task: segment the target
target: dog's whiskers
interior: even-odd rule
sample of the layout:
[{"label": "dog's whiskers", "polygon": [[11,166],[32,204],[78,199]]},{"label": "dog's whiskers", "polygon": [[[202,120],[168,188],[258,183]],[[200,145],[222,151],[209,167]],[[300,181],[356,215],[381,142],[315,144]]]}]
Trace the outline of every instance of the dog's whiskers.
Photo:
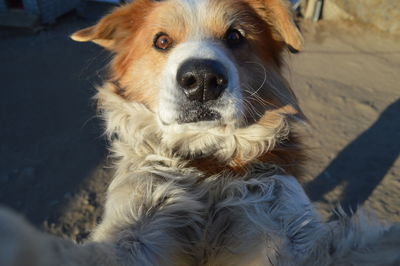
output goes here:
[{"label": "dog's whiskers", "polygon": [[252,94],[257,94],[260,89],[262,89],[265,84],[267,80],[267,72],[265,68],[261,63],[251,61],[247,61],[243,63],[248,64],[254,64],[261,67],[263,71],[264,75],[263,80],[261,84],[250,96],[254,95]]}]

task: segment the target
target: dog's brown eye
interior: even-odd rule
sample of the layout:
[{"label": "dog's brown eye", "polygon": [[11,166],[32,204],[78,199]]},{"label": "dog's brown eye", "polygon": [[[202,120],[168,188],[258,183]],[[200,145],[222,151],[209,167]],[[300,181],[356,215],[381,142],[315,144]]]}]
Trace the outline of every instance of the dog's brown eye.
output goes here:
[{"label": "dog's brown eye", "polygon": [[154,43],[154,47],[157,49],[161,50],[165,50],[169,49],[172,45],[172,40],[167,34],[163,33],[159,33],[155,36]]},{"label": "dog's brown eye", "polygon": [[244,37],[240,31],[236,29],[232,29],[228,30],[225,36],[225,38],[226,42],[229,46],[234,47],[241,44],[244,40]]}]

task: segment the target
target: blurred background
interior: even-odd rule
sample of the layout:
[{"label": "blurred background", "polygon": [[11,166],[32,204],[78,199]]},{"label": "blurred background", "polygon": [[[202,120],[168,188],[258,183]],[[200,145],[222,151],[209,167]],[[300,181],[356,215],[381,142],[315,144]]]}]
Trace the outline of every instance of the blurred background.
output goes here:
[{"label": "blurred background", "polygon": [[[20,212],[30,221],[44,230],[79,242],[85,239],[100,218],[106,188],[112,174],[107,157],[106,143],[102,133],[102,123],[97,117],[92,97],[105,75],[110,54],[91,43],[75,43],[67,37],[75,31],[93,24],[103,15],[122,1],[114,0],[93,1],[77,0],[0,0],[0,77],[1,81],[0,114],[0,203]],[[304,183],[307,192],[325,218],[329,219],[331,210],[340,203],[347,212],[361,205],[383,219],[400,223],[400,0],[315,0],[301,1],[291,0],[305,39],[305,49],[299,53],[287,55],[285,74],[291,84],[310,123],[302,129],[310,159],[307,165]]]}]

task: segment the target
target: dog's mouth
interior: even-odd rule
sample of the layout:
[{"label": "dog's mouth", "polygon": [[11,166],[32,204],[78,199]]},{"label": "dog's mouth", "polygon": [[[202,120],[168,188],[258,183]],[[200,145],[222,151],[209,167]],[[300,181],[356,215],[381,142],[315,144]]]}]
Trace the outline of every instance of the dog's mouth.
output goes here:
[{"label": "dog's mouth", "polygon": [[221,115],[219,112],[212,109],[208,106],[200,104],[188,104],[190,105],[182,106],[179,116],[178,121],[179,124],[194,123],[205,121],[217,121],[221,119]]}]

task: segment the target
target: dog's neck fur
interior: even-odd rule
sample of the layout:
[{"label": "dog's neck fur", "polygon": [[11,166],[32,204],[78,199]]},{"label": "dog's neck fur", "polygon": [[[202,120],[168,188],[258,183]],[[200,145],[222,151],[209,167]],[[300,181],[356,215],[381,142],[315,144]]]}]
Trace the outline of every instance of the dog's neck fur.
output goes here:
[{"label": "dog's neck fur", "polygon": [[184,170],[191,168],[199,170],[206,176],[224,174],[236,175],[251,171],[257,165],[263,164],[263,169],[267,168],[276,173],[286,173],[297,177],[301,176],[301,164],[304,157],[298,139],[293,133],[286,118],[282,115],[272,114],[274,119],[280,121],[272,127],[263,126],[259,124],[254,124],[248,127],[234,129],[230,128],[210,130],[202,132],[188,128],[179,131],[171,130],[162,130],[161,126],[157,120],[155,114],[142,104],[135,102],[129,102],[113,92],[116,84],[106,83],[98,92],[97,97],[100,111],[106,123],[106,132],[112,141],[111,153],[121,163],[125,163],[136,170],[148,167],[169,168]]}]

